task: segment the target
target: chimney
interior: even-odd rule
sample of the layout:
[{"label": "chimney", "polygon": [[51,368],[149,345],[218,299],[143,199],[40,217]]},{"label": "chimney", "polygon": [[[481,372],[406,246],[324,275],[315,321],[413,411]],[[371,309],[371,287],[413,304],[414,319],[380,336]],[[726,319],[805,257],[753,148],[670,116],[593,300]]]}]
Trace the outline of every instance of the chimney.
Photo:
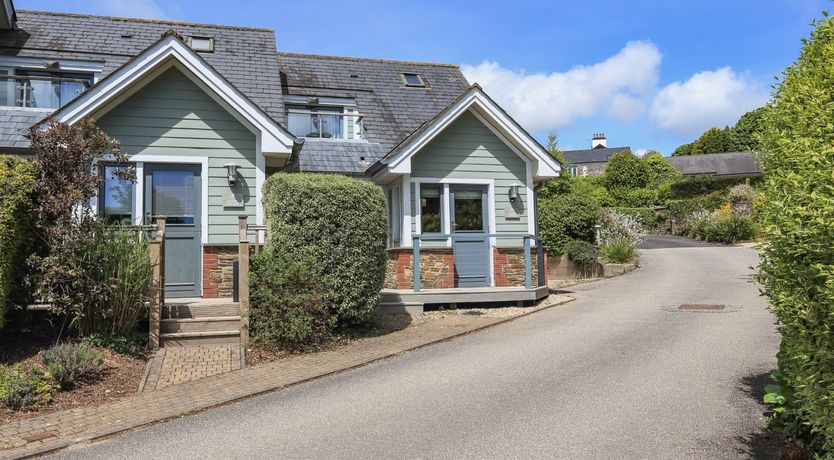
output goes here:
[{"label": "chimney", "polygon": [[604,133],[594,133],[591,144],[591,148],[607,148],[607,140]]}]

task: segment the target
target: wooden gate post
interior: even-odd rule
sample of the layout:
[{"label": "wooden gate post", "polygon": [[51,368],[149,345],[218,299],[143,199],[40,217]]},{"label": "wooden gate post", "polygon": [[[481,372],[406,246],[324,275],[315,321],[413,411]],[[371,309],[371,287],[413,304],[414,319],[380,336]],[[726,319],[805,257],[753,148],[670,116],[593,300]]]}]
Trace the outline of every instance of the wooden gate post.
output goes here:
[{"label": "wooden gate post", "polygon": [[249,284],[248,280],[249,268],[249,246],[247,216],[239,216],[239,251],[238,258],[239,268],[238,273],[239,305],[241,320],[241,324],[240,337],[242,346],[247,346],[249,341],[249,320],[248,316],[249,308]]},{"label": "wooden gate post", "polygon": [[149,244],[149,249],[152,271],[150,291],[149,326],[149,348],[154,349],[159,348],[160,342],[161,312],[164,301],[164,247],[165,225],[166,223],[164,218],[158,218],[156,225],[156,237]]}]

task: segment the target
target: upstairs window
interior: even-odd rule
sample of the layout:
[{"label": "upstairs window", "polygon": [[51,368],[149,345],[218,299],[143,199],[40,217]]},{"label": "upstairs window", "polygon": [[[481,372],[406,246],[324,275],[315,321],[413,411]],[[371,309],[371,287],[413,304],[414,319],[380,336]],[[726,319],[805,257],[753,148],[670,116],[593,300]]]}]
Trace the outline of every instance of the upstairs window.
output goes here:
[{"label": "upstairs window", "polygon": [[[362,117],[358,112],[354,104],[349,105],[343,101],[339,101],[322,98],[302,98],[288,95],[285,99],[287,110],[288,130],[297,137],[332,139],[364,139],[364,127]],[[300,99],[309,99],[317,104],[292,104]],[[333,102],[327,104],[320,102]]]},{"label": "upstairs window", "polygon": [[416,73],[402,73],[401,75],[405,86],[418,87],[426,87],[425,83],[421,75]]},{"label": "upstairs window", "polygon": [[5,87],[0,92],[0,105],[19,107],[56,109],[65,105],[89,88],[93,83],[93,75],[86,73],[54,72],[48,70],[16,69],[12,73],[1,77]]}]

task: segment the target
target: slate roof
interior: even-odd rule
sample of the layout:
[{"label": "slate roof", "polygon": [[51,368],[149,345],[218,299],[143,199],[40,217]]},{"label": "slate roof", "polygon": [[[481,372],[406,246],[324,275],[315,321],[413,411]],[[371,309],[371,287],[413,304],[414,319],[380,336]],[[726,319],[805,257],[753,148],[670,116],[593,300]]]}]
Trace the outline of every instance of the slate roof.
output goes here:
[{"label": "slate roof", "polygon": [[743,176],[761,175],[761,170],[752,152],[728,152],[724,153],[694,155],[671,157],[667,158],[668,163],[686,175]]},{"label": "slate roof", "polygon": [[[301,170],[324,172],[356,172],[355,159],[363,156],[373,164],[425,122],[436,115],[470,87],[457,65],[287,53],[277,53],[283,93],[289,95],[354,98],[360,114],[364,115],[365,141],[345,142],[307,139],[299,154],[298,165]],[[403,72],[420,74],[426,83],[426,88],[406,87],[400,77]],[[329,152],[323,148],[330,145],[334,147]],[[344,156],[351,158],[346,163]]]},{"label": "slate roof", "polygon": [[[0,55],[43,58],[50,60],[68,59],[98,62],[103,64],[102,79],[160,39],[163,33],[171,29],[184,36],[205,36],[214,38],[215,51],[211,53],[198,53],[212,66],[243,93],[282,125],[285,118],[278,72],[274,31],[270,29],[187,23],[34,11],[17,10],[18,30],[0,31]],[[17,125],[0,122],[0,148],[25,146],[29,143],[23,138]],[[1,116],[25,117],[31,111],[6,108]]]},{"label": "slate roof", "polygon": [[380,144],[361,141],[354,141],[308,138],[304,142],[297,160],[287,169],[310,172],[337,173],[357,175],[363,175],[368,168],[384,156],[386,152]]},{"label": "slate roof", "polygon": [[624,146],[625,147],[595,148],[589,149],[564,151],[565,156],[570,163],[576,165],[591,163],[606,163],[613,155],[622,151],[631,151],[630,147]]}]

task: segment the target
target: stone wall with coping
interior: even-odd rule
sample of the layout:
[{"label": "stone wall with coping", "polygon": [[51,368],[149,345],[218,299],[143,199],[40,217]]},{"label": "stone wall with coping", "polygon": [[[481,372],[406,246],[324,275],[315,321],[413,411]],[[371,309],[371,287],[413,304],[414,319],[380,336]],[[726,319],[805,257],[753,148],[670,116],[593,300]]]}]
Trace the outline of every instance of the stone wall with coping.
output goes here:
[{"label": "stone wall with coping", "polygon": [[203,290],[203,298],[219,298],[232,297],[233,284],[234,280],[233,273],[233,263],[238,257],[238,246],[203,246],[203,266],[202,270]]}]

